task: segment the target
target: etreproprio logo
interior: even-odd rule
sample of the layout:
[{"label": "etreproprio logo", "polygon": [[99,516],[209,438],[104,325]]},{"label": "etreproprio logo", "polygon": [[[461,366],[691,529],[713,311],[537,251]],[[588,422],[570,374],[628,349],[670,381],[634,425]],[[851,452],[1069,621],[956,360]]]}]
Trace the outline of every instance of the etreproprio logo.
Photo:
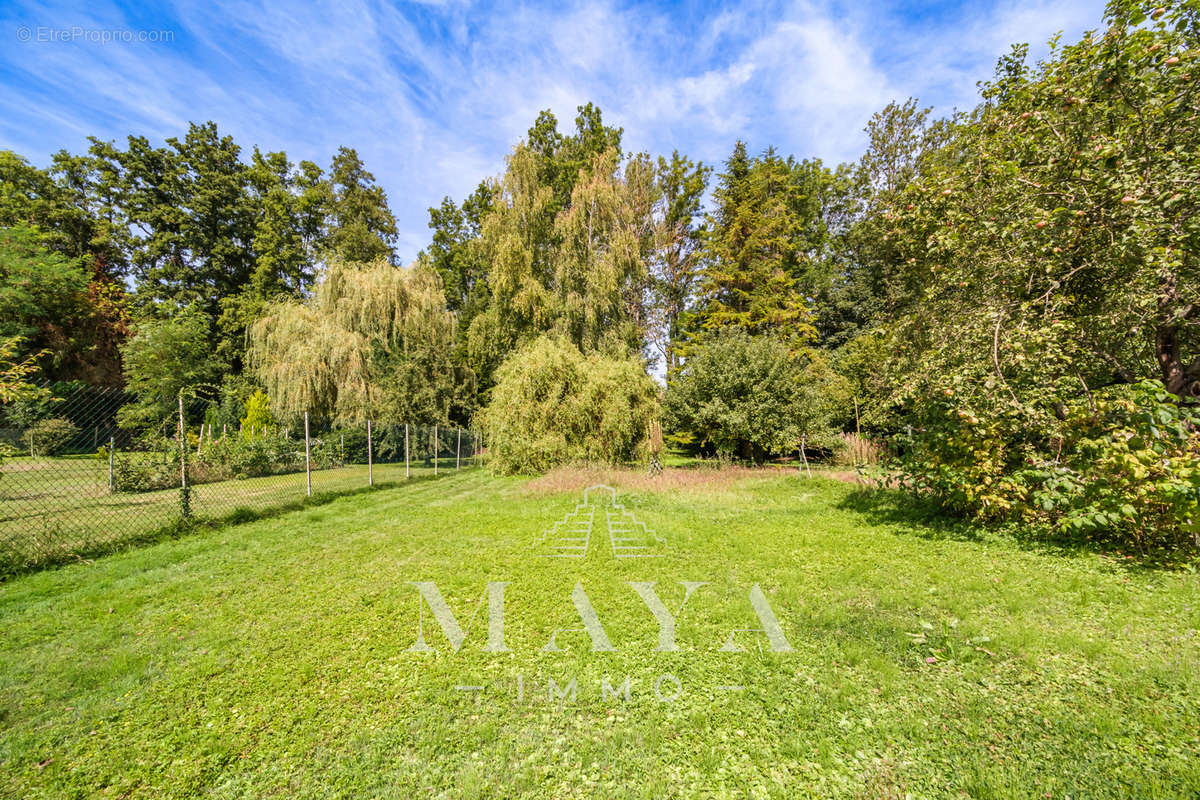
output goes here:
[{"label": "etreproprio logo", "polygon": [[[615,559],[667,558],[671,552],[665,539],[638,519],[634,513],[619,502],[614,488],[600,484],[587,489],[580,504],[536,538],[533,544],[534,557],[584,559],[592,552],[607,551]],[[488,581],[466,628],[461,624],[434,581],[410,581],[418,593],[417,640],[407,651],[427,654],[436,650],[426,637],[425,608],[432,614],[454,653],[459,653],[469,635],[471,624],[486,599],[487,609],[487,642],[482,651],[492,653],[512,653],[505,643],[505,589],[511,581]],[[705,581],[680,581],[685,597],[673,614],[659,597],[653,581],[628,581],[629,588],[641,599],[659,627],[656,652],[679,652],[675,636],[676,622],[691,596],[709,583]],[[764,635],[770,652],[781,653],[793,652],[774,612],[758,582],[749,587],[747,600],[761,627],[731,629],[719,651],[735,653],[747,651],[737,640],[738,634]],[[584,632],[589,636],[592,652],[612,652],[616,650],[598,613],[581,581],[577,581],[569,597],[583,627],[553,629],[541,652],[566,652],[557,642],[559,633]],[[672,702],[683,692],[679,679],[667,672],[654,681],[654,693],[661,702]],[[548,682],[549,700],[575,699],[578,688],[574,677],[560,685],[552,677]],[[630,677],[615,690],[605,677],[601,694],[606,699],[630,698]],[[527,694],[524,676],[517,676],[514,687],[518,702]],[[483,691],[486,686],[461,683],[454,688],[461,691]],[[742,690],[743,686],[716,686],[716,690]]]}]

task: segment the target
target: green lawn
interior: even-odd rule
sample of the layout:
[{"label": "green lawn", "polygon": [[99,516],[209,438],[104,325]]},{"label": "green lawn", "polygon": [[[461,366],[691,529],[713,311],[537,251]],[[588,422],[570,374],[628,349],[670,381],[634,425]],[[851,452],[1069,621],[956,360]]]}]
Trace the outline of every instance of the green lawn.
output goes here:
[{"label": "green lawn", "polygon": [[[180,492],[178,488],[143,492],[114,492],[109,489],[108,462],[91,455],[53,458],[9,457],[0,468],[0,567],[17,568],[91,554],[152,534],[177,521],[180,515]],[[202,518],[222,518],[241,508],[261,513],[298,503],[307,496],[306,475],[302,472],[224,481],[194,483],[191,501],[193,513]],[[313,494],[342,493],[368,487],[368,467],[364,464],[312,471]],[[374,464],[372,477],[377,484],[405,481],[405,464]],[[433,466],[419,461],[412,464],[407,474],[417,477],[433,473]],[[454,469],[454,458],[440,458],[439,470]]]},{"label": "green lawn", "polygon": [[[958,528],[927,528],[843,483],[772,473],[725,481],[717,473],[671,483],[671,491],[631,490],[618,498],[668,543],[660,559],[613,559],[607,536],[594,533],[586,559],[541,558],[532,543],[581,501],[581,494],[470,470],[43,572],[0,583],[0,786],[11,797],[635,797],[1197,797],[1200,791],[1200,579],[1195,572],[1147,571],[1114,556],[1036,550]],[[418,594],[408,581],[434,581],[465,628],[489,581],[506,581],[505,653],[485,652],[488,607],[485,600],[457,654],[425,608],[425,637],[435,653],[407,652],[417,637]],[[684,597],[679,581],[703,581],[677,619],[678,652],[656,652],[659,627],[628,581],[652,581],[672,613]],[[794,652],[769,652],[763,635],[737,633],[747,652],[720,652],[731,630],[759,625],[748,596],[754,583],[762,589]],[[554,629],[582,627],[571,598],[580,581],[616,651],[591,652],[584,632],[557,633],[562,652],[543,652]],[[679,698],[661,703],[653,686],[667,672],[678,679]],[[549,700],[548,680],[563,685],[576,679],[577,698]],[[630,701],[601,696],[605,677],[616,687],[630,677]]]}]

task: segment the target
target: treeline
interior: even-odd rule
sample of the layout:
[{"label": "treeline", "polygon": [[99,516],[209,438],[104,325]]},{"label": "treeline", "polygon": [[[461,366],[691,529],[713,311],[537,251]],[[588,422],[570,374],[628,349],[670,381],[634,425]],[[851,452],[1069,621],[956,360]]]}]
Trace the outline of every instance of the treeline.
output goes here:
[{"label": "treeline", "polygon": [[285,153],[246,152],[212,123],[190,126],[185,136],[155,148],[145,137],[130,136],[124,147],[94,139],[86,155],[58,152],[47,169],[38,169],[14,152],[0,151],[0,276],[0,336],[22,336],[25,353],[46,353],[38,362],[45,378],[113,384],[122,381],[121,351],[135,331],[189,312],[201,317],[211,363],[200,370],[206,379],[241,373],[246,328],[268,304],[282,297],[303,297],[311,288],[321,263],[333,253],[358,261],[392,257],[397,228],[384,194],[353,149],[340,148],[326,170],[309,161],[291,162]]},{"label": "treeline", "polygon": [[[396,230],[384,196],[352,151],[341,149],[328,171],[255,150],[248,159],[210,123],[159,149],[133,137],[125,150],[99,141],[81,158],[60,154],[45,172],[8,153],[1,163],[5,323],[50,376],[124,380],[157,403],[184,384],[213,383],[235,398],[264,387],[280,415],[312,409],[334,423],[389,412],[419,421],[483,425],[500,469],[529,472],[569,460],[654,457],[662,439],[695,452],[756,460],[803,450],[831,452],[849,431],[875,437],[891,452],[900,485],[949,511],[1140,544],[1185,544],[1200,535],[1196,400],[1200,393],[1200,215],[1200,104],[1196,90],[1200,10],[1189,1],[1160,6],[1120,0],[1109,4],[1101,28],[1031,64],[1020,46],[1001,59],[976,108],[936,120],[914,100],[890,105],[869,121],[867,150],[856,163],[832,167],[737,143],[722,165],[624,151],[621,132],[586,104],[567,133],[544,111],[510,155],[504,175],[484,180],[462,203],[449,199],[430,211],[431,243],[412,266],[396,267],[391,249]],[[647,375],[656,362],[667,376],[665,393]]]}]

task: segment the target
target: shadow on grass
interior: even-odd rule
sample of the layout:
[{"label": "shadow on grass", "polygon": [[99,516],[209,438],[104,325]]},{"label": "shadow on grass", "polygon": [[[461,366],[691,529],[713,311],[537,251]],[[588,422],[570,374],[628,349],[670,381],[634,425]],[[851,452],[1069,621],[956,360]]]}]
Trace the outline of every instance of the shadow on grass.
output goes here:
[{"label": "shadow on grass", "polygon": [[864,486],[849,493],[837,504],[837,508],[857,513],[871,525],[888,526],[899,532],[933,540],[949,540],[971,542],[1008,540],[1029,551],[1060,556],[1101,555],[1113,568],[1125,571],[1170,570],[1196,570],[1197,554],[1157,548],[1145,553],[1136,552],[1132,545],[1109,541],[1070,537],[1050,530],[1019,526],[1015,524],[991,524],[950,516],[933,502],[897,489]]},{"label": "shadow on grass", "polygon": [[445,478],[452,474],[463,474],[458,470],[448,470],[446,475],[421,475],[403,480],[383,481],[370,486],[336,491],[317,492],[311,496],[261,509],[238,507],[227,513],[213,516],[194,516],[187,519],[178,518],[158,528],[115,540],[50,554],[34,561],[0,563],[0,582],[22,575],[74,563],[90,563],[91,559],[149,545],[166,540],[217,530],[229,526],[272,518],[303,509],[327,504],[338,499],[416,485]]}]

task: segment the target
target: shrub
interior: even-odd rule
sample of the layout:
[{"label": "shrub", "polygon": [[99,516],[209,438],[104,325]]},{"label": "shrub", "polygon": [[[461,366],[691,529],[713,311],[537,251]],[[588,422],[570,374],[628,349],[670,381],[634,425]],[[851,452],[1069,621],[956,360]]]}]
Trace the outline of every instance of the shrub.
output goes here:
[{"label": "shrub", "polygon": [[293,472],[304,469],[304,440],[289,439],[278,433],[262,434],[256,432],[252,438],[243,431],[244,436],[225,436],[203,447],[199,454],[191,453],[189,459],[193,469],[202,480],[223,480],[231,478],[246,478]]},{"label": "shrub", "polygon": [[479,415],[492,467],[503,474],[543,472],[555,466],[575,462],[621,463],[648,454],[650,427],[658,414],[657,389],[637,358],[616,359],[595,354],[584,355],[572,345],[545,336],[514,352],[498,369],[490,403]]},{"label": "shrub", "polygon": [[62,453],[70,442],[79,432],[77,427],[68,420],[63,418],[50,418],[37,421],[30,426],[22,436],[22,440],[28,449],[31,456],[54,456]]},{"label": "shrub", "polygon": [[664,418],[676,441],[688,439],[701,446],[709,446],[721,457],[739,456],[757,461],[767,455],[794,452],[804,438],[810,445],[832,450],[837,433],[833,420],[850,393],[846,380],[832,371],[815,353],[796,353],[787,342],[767,335],[755,336],[733,331],[714,335],[699,345],[667,389]]},{"label": "shrub", "polygon": [[180,466],[177,458],[171,458],[169,453],[153,453],[133,452],[118,455],[114,457],[113,471],[114,487],[116,491],[135,493],[180,487]]},{"label": "shrub", "polygon": [[1058,408],[1057,414],[1013,401],[981,408],[949,387],[924,406],[923,425],[912,432],[906,450],[896,462],[898,482],[951,512],[976,518],[1018,522],[1039,529],[1142,549],[1200,546],[1200,411],[1181,403],[1157,381],[1147,381],[1132,385],[1116,386]]},{"label": "shrub", "polygon": [[256,391],[247,398],[245,405],[245,415],[241,420],[240,425],[243,437],[250,437],[258,435],[265,435],[267,431],[274,428],[277,423],[270,410],[269,398],[263,391]]},{"label": "shrub", "polygon": [[[304,471],[304,440],[288,439],[281,435],[273,434],[251,438],[231,435],[203,444],[196,453],[197,440],[190,441],[187,456],[189,482],[198,484],[232,479],[258,477]],[[114,463],[114,481],[118,491],[139,492],[178,487],[180,482],[179,444],[177,439],[159,435],[146,435],[138,442],[136,451],[117,454]],[[313,439],[311,447],[313,469],[324,469],[342,465],[337,441],[334,437],[328,441]]]}]

